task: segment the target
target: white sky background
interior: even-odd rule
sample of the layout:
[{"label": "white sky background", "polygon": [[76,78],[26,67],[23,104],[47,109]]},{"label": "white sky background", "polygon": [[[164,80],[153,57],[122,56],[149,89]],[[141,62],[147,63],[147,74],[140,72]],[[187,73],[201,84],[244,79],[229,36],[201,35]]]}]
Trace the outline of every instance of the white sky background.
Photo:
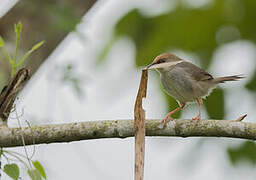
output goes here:
[{"label": "white sky background", "polygon": [[[160,4],[158,0],[128,1],[109,0],[98,2],[84,18],[78,29],[84,38],[75,33],[71,33],[59,46],[29,82],[18,103],[18,111],[24,110],[23,122],[26,118],[33,124],[40,124],[117,119],[133,119],[133,108],[140,78],[140,71],[134,68],[135,47],[129,39],[122,39],[115,44],[104,63],[96,67],[95,63],[98,51],[104,44],[110,36],[112,27],[122,14],[127,12],[134,7],[138,7],[148,14],[157,14],[168,10],[168,0]],[[252,167],[245,162],[241,167],[233,168],[226,156],[226,147],[238,145],[242,141],[220,138],[146,138],[145,180],[166,179],[182,180],[187,179],[194,180],[203,179],[222,180],[255,179],[256,173]],[[71,179],[82,180],[86,179],[91,180],[105,179],[110,180],[128,180],[133,179],[133,162],[134,156],[133,138],[125,139],[109,139],[45,145],[36,146],[36,154],[33,159],[38,159],[44,166],[49,180],[67,180]],[[216,75],[246,74],[248,78],[237,83],[231,83],[223,86],[226,91],[225,96],[227,112],[226,119],[234,119],[244,113],[248,113],[249,117],[245,121],[252,121],[255,104],[252,100],[253,95],[245,89],[241,91],[240,87],[249,80],[255,66],[255,45],[245,41],[239,41],[225,46],[218,49],[214,57],[214,61],[210,72]],[[153,73],[149,73],[149,79],[147,99],[145,103],[147,118],[163,118],[166,113],[166,104],[158,86],[158,77]],[[83,88],[85,96],[83,99],[78,99],[71,86],[59,82],[60,74],[56,70],[56,66],[62,66],[67,63],[73,63],[77,74],[84,78]],[[189,118],[196,114],[196,105],[185,109],[182,117]],[[192,60],[194,54],[185,54],[178,51],[177,53]],[[23,153],[23,148],[11,148],[18,151]],[[16,125],[15,120],[11,120],[9,125]],[[205,111],[202,117],[207,117]],[[243,100],[237,98],[238,94]]]}]

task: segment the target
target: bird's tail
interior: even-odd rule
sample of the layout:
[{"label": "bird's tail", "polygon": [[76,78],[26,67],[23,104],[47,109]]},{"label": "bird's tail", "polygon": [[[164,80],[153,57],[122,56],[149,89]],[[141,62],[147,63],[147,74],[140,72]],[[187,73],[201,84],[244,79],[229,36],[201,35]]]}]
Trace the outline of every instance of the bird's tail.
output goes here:
[{"label": "bird's tail", "polygon": [[225,83],[227,81],[236,81],[242,78],[245,78],[241,75],[233,75],[235,76],[230,76],[222,77],[214,78],[213,81],[214,82],[217,84],[218,83]]}]

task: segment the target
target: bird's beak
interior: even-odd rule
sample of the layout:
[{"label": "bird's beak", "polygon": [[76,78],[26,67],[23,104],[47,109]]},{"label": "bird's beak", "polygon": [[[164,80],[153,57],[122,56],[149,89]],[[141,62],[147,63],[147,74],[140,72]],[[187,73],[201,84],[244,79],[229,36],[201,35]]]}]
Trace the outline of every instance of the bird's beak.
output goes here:
[{"label": "bird's beak", "polygon": [[147,70],[152,69],[154,69],[153,65],[154,67],[155,63],[151,63],[153,64],[149,64],[148,67],[147,65],[145,69]]},{"label": "bird's beak", "polygon": [[179,60],[179,61],[170,62],[160,63],[153,63],[149,65],[145,68],[146,70],[155,69],[163,69],[172,67],[182,62],[184,62],[183,60]]}]

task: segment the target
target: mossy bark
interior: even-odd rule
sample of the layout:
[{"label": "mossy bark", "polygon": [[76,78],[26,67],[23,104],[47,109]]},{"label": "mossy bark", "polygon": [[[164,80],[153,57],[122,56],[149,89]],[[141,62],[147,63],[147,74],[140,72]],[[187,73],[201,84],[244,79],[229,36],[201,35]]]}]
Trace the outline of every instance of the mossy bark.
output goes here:
[{"label": "mossy bark", "polygon": [[[23,129],[23,133],[26,144],[27,145],[50,143],[67,142],[105,138],[125,138],[134,136],[133,120],[108,120],[104,121],[97,121],[73,123],[45,125],[39,126],[27,127]],[[163,127],[160,120],[146,120],[146,136],[165,136],[188,137],[196,136],[213,137],[225,137],[247,139],[252,140],[256,140],[256,123],[243,122],[239,122],[228,120],[200,120],[196,123],[189,120],[175,120],[168,123]],[[22,130],[19,128],[9,128],[5,126],[0,126],[0,147],[11,147],[22,146],[22,142],[21,138]]]}]

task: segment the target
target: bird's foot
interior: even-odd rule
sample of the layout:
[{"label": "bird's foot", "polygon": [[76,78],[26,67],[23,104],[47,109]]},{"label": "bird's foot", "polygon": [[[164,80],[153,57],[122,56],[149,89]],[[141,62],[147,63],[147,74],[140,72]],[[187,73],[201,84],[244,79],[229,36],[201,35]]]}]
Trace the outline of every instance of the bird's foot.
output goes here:
[{"label": "bird's foot", "polygon": [[193,122],[199,122],[197,121],[201,119],[200,113],[199,115],[195,116],[197,117],[192,118],[191,122],[195,121]]},{"label": "bird's foot", "polygon": [[169,115],[168,115],[160,122],[164,125],[170,120],[172,120],[172,117]]}]

